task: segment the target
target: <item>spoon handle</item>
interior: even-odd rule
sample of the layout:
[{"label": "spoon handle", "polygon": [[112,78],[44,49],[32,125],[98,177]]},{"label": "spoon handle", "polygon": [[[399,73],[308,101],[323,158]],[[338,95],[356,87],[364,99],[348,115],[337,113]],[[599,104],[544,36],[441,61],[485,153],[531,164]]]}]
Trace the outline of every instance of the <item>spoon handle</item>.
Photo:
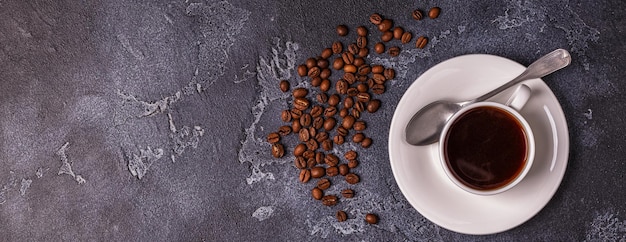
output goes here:
[{"label": "spoon handle", "polygon": [[483,101],[509,88],[522,81],[531,79],[540,78],[545,76],[565,67],[571,63],[571,58],[570,54],[567,50],[561,49],[556,49],[540,58],[527,67],[525,71],[518,76],[512,80],[503,85],[498,88],[475,99],[474,102],[478,102]]}]

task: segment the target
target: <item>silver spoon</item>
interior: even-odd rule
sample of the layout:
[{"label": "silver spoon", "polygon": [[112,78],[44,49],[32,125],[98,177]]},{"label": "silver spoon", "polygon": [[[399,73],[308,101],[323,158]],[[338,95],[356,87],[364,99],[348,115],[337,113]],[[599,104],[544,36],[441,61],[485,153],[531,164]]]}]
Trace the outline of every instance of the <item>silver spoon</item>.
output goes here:
[{"label": "silver spoon", "polygon": [[414,115],[409,122],[405,130],[407,143],[414,145],[427,145],[438,141],[441,132],[444,126],[450,117],[464,106],[473,103],[483,101],[513,86],[521,81],[543,77],[565,67],[571,63],[571,57],[569,52],[563,49],[557,49],[544,56],[537,60],[527,67],[525,71],[512,80],[488,93],[472,100],[461,102],[457,102],[441,100],[433,102],[425,106]]}]

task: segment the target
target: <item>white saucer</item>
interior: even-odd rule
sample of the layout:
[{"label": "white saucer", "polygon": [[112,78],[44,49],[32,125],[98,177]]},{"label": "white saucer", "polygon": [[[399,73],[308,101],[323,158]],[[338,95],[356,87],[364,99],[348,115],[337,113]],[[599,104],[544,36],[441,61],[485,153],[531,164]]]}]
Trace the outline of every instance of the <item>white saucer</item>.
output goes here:
[{"label": "white saucer", "polygon": [[[531,218],[545,206],[555,193],[564,175],[567,164],[569,148],[569,139],[567,125],[562,109],[556,98],[547,85],[540,78],[523,82],[532,89],[532,96],[520,113],[526,118],[535,135],[536,154],[533,166],[523,181],[510,190],[496,195],[484,196],[471,194],[454,185],[446,176],[441,166],[437,149],[438,143],[427,146],[412,146],[405,141],[405,127],[414,113],[427,104],[440,99],[469,100],[489,91],[520,74],[525,67],[509,59],[491,55],[476,54],[456,57],[445,61],[431,68],[418,78],[408,89],[397,106],[391,124],[389,138],[389,154],[392,169],[399,188],[413,207],[426,218],[444,228],[461,233],[470,234],[489,234],[504,231],[517,226]],[[491,100],[504,103],[511,90],[502,93]]]}]

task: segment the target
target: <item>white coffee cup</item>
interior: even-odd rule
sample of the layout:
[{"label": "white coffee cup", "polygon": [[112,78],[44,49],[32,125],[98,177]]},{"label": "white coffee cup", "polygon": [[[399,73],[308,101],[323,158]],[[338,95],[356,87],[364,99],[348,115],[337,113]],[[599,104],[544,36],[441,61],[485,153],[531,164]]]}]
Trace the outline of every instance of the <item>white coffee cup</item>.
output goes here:
[{"label": "white coffee cup", "polygon": [[531,89],[525,85],[520,85],[505,104],[487,101],[470,104],[462,108],[451,117],[444,127],[440,137],[439,152],[441,164],[446,174],[452,182],[465,191],[480,195],[491,195],[500,193],[512,188],[520,182],[531,168],[535,154],[535,148],[534,137],[530,125],[518,111],[521,110],[531,96]]}]

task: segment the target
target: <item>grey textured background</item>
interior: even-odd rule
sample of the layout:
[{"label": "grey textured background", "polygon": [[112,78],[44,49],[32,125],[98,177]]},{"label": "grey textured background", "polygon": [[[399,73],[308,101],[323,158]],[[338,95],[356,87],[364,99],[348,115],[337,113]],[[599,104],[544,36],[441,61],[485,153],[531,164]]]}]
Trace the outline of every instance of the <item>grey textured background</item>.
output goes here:
[{"label": "grey textured background", "polygon": [[[626,5],[623,1],[313,1],[306,3],[287,1],[0,1],[0,241],[46,240],[185,241],[303,241],[333,240],[364,241],[510,240],[589,241],[626,240],[626,221],[624,104]],[[399,190],[391,172],[387,150],[387,131],[396,105],[409,85],[424,71],[443,60],[463,54],[485,53],[503,56],[527,65],[542,54],[557,48],[569,49],[574,59],[571,67],[544,78],[563,106],[570,130],[570,156],[565,178],[553,199],[534,218],[507,232],[484,236],[472,236],[454,233],[427,221],[409,205]],[[333,29],[339,24],[372,28],[367,17],[375,11],[395,21],[396,25],[432,39],[425,49],[417,50],[408,45],[399,57],[370,55],[372,61],[396,68],[397,75],[381,98],[384,104],[378,113],[365,117],[375,145],[362,153],[362,165],[357,169],[363,181],[356,187],[357,197],[330,209],[309,198],[310,184],[300,184],[290,154],[281,159],[272,159],[265,136],[282,125],[278,114],[288,106],[289,97],[277,90],[278,79],[289,79],[293,86],[308,86],[306,79],[295,76],[294,68],[338,39]],[[414,8],[428,9],[434,5],[443,8],[439,19],[416,22],[409,17]],[[376,225],[366,225],[361,218],[368,212],[378,213],[382,220]],[[335,222],[334,211],[345,208],[351,219],[343,223]],[[295,137],[284,143],[295,144]]]}]

